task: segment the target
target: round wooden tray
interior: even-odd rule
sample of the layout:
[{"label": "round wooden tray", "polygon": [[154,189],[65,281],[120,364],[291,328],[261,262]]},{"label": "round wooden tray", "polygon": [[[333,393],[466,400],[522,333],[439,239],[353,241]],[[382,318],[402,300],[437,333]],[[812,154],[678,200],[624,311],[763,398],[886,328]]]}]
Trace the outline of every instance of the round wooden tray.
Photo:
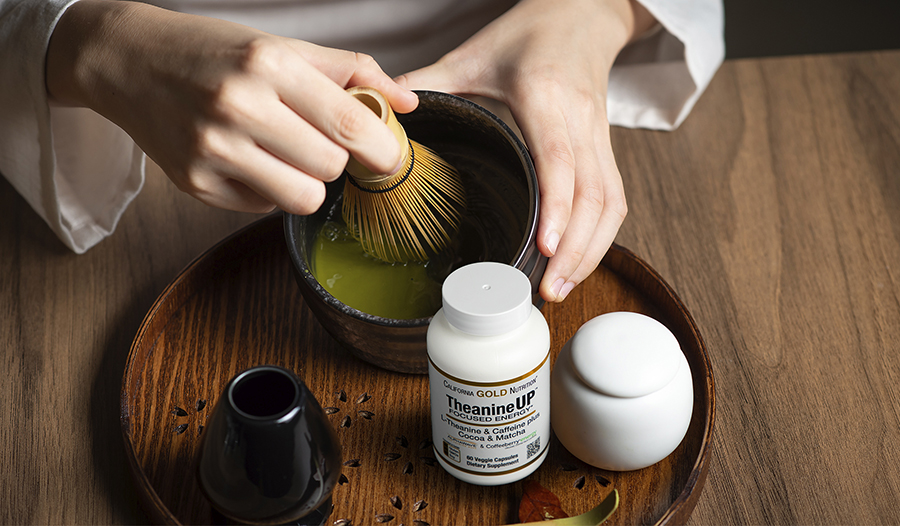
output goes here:
[{"label": "round wooden tray", "polygon": [[[240,371],[258,364],[277,364],[295,371],[308,385],[331,418],[342,444],[344,465],[341,480],[333,495],[334,509],[326,524],[339,524],[342,518],[357,526],[373,524],[514,524],[522,491],[522,482],[496,487],[480,487],[459,482],[437,465],[431,451],[427,376],[391,373],[355,359],[325,332],[304,303],[291,272],[279,215],[263,218],[219,243],[189,265],[161,294],[145,318],[132,345],[124,373],[120,417],[127,455],[146,512],[154,523],[207,524],[219,521],[196,485],[193,463],[204,424],[225,384]],[[705,346],[690,314],[658,274],[628,250],[613,245],[599,268],[561,304],[544,306],[543,312],[551,329],[552,359],[584,321],[608,311],[627,310],[649,314],[666,324],[678,338],[692,370],[695,395],[693,417],[685,439],[672,456],[644,470],[620,473],[602,471],[578,461],[553,438],[547,460],[530,478],[557,494],[565,511],[574,516],[594,507],[615,487],[622,501],[609,524],[675,524],[687,521],[706,480],[714,418],[714,382]]]}]

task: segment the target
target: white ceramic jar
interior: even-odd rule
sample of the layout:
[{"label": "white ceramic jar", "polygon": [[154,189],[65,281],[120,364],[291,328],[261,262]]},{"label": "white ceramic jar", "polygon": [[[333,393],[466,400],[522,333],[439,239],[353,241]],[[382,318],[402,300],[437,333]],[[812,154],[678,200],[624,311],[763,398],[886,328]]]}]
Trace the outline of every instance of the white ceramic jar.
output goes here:
[{"label": "white ceramic jar", "polygon": [[684,438],[690,422],[693,405],[693,392],[690,368],[675,336],[657,320],[639,313],[627,312],[614,312],[599,316],[585,323],[563,347],[554,366],[551,382],[551,417],[553,429],[562,444],[574,455],[583,461],[599,468],[616,471],[636,470],[655,464],[672,453]]}]

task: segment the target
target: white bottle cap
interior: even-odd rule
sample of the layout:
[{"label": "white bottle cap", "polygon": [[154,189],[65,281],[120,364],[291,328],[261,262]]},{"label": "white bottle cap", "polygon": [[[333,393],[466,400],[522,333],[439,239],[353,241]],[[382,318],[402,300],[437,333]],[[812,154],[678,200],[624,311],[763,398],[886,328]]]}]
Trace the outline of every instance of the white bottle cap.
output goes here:
[{"label": "white bottle cap", "polygon": [[449,323],[459,330],[469,334],[481,336],[497,335],[512,331],[526,322],[530,317],[532,308],[531,297],[531,283],[524,273],[512,266],[494,262],[480,262],[464,266],[456,270],[445,279],[442,288],[443,307],[444,315]]}]

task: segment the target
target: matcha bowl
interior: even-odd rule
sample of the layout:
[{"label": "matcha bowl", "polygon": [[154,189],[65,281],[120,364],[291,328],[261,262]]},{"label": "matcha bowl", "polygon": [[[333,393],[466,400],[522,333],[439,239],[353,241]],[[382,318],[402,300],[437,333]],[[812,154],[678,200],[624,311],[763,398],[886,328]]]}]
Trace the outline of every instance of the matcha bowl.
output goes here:
[{"label": "matcha bowl", "polygon": [[[419,91],[419,107],[413,113],[396,115],[410,138],[430,147],[459,170],[467,193],[467,212],[460,232],[451,249],[438,256],[434,266],[442,277],[462,265],[478,261],[497,261],[517,267],[528,276],[532,284],[533,301],[540,307],[541,301],[537,289],[546,265],[546,258],[538,251],[535,241],[538,226],[539,194],[535,170],[527,149],[505,123],[484,108],[466,99],[445,93]],[[363,312],[338,300],[316,279],[313,252],[316,239],[325,222],[340,216],[340,203],[344,182],[343,178],[327,185],[326,203],[316,213],[308,216],[284,214],[284,228],[287,245],[297,283],[306,302],[324,328],[338,341],[360,359],[392,371],[423,374],[427,372],[426,333],[431,316],[412,319],[392,319]]]}]

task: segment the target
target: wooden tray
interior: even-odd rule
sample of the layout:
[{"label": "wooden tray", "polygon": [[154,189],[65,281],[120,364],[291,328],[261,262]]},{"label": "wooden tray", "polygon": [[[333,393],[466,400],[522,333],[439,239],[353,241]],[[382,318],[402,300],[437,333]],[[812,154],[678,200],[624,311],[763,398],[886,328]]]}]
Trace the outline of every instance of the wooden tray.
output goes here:
[{"label": "wooden tray", "polygon": [[[344,465],[341,482],[333,494],[334,510],[326,525],[345,519],[358,526],[380,523],[397,525],[504,524],[516,522],[522,483],[485,488],[458,482],[437,465],[431,452],[427,376],[396,374],[356,360],[323,330],[304,302],[292,276],[279,215],[264,218],[222,241],[193,262],[164,290],[146,316],[131,347],[124,373],[120,417],[129,462],[146,512],[154,523],[209,524],[218,520],[199,491],[194,476],[193,461],[205,421],[227,381],[242,370],[258,364],[277,364],[293,370],[304,380],[328,412],[342,442]],[[705,348],[694,321],[671,289],[647,264],[625,249],[614,245],[600,266],[563,304],[545,306],[543,311],[551,328],[552,358],[585,320],[609,311],[628,310],[646,313],[665,323],[678,337],[692,369],[695,397],[693,417],[685,440],[673,454],[658,464],[642,470],[623,473],[605,472],[578,461],[553,438],[546,462],[530,477],[557,494],[570,516],[594,507],[615,487],[622,500],[609,524],[673,524],[687,521],[706,479],[714,417],[714,380]]]}]

